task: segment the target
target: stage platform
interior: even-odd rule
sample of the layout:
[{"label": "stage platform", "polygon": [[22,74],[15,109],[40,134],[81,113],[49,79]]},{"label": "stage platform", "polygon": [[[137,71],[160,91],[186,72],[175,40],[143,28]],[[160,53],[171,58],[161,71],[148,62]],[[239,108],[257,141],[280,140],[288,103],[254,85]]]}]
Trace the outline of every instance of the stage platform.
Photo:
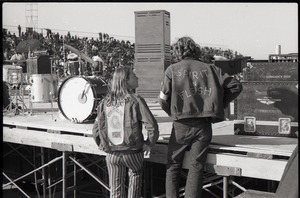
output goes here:
[{"label": "stage platform", "polygon": [[[229,195],[227,187],[230,177],[241,177],[263,179],[273,181],[280,181],[282,175],[286,164],[290,156],[298,143],[298,138],[257,136],[235,135],[233,127],[235,121],[226,121],[213,124],[213,137],[208,156],[206,170],[209,173],[214,173],[223,177],[223,189],[225,198]],[[79,153],[103,156],[106,154],[98,149],[92,137],[92,131],[93,121],[82,123],[74,123],[68,120],[61,115],[57,106],[57,103],[53,103],[52,108],[50,103],[35,103],[31,112],[29,108],[18,115],[3,114],[3,142],[10,143],[33,146],[39,148],[44,148],[56,150],[62,152],[61,160],[67,160],[65,154],[74,153]],[[166,164],[166,156],[168,140],[170,135],[172,124],[172,120],[161,109],[158,103],[155,99],[147,100],[151,111],[157,120],[159,125],[160,136],[158,141],[151,151],[150,158],[145,159],[148,162],[162,164]],[[183,168],[188,168],[189,152],[186,152],[184,164]],[[99,180],[100,185],[108,186]],[[70,158],[71,161],[76,162],[75,158]],[[62,190],[65,196],[66,191]],[[145,139],[146,134],[144,130]]]}]

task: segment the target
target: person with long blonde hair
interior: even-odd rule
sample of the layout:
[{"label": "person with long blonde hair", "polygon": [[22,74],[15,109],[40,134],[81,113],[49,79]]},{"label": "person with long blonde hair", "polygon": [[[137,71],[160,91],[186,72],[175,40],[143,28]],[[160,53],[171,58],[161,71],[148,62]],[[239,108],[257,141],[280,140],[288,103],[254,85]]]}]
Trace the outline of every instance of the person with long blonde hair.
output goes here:
[{"label": "person with long blonde hair", "polygon": [[[133,91],[138,87],[138,79],[132,67],[124,66],[116,69],[110,84],[110,90],[106,96],[100,103],[97,109],[97,116],[93,128],[93,137],[99,148],[107,153],[106,158],[106,162],[109,174],[110,196],[112,198],[122,198],[124,197],[137,198],[141,196],[142,184],[142,174],[144,157],[144,153],[147,155],[158,139],[159,134],[157,122],[143,98]],[[128,169],[129,180],[128,193],[125,192],[126,176],[127,169]],[[147,131],[147,138],[145,141],[142,131],[143,124]]]}]

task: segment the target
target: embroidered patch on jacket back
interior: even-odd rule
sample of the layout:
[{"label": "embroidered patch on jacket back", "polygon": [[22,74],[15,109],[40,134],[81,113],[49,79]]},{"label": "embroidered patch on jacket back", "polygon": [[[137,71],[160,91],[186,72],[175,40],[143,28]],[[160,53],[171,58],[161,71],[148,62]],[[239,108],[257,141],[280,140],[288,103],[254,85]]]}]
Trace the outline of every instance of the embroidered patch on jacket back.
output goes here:
[{"label": "embroidered patch on jacket back", "polygon": [[106,113],[108,128],[107,126],[108,136],[111,144],[116,145],[120,145],[123,143],[124,139],[124,111],[125,105],[120,105],[117,107],[106,107]]}]

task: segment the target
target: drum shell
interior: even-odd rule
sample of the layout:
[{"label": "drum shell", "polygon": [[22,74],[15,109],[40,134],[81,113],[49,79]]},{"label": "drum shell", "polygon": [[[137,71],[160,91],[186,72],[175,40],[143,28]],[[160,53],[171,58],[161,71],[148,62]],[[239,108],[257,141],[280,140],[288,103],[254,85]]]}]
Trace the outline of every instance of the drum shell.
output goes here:
[{"label": "drum shell", "polygon": [[58,83],[56,75],[50,74],[34,74],[32,75],[31,76],[31,84],[32,82],[31,91],[31,100],[32,102],[41,103],[45,103],[53,101],[57,96],[58,92],[57,91],[57,85]]},{"label": "drum shell", "polygon": [[85,75],[87,72],[87,71],[83,64],[78,61],[69,61],[68,64],[68,74],[71,76],[81,75]]},{"label": "drum shell", "polygon": [[21,83],[22,73],[22,68],[21,66],[9,65],[3,65],[3,81],[4,81],[11,84],[17,84]]},{"label": "drum shell", "polygon": [[[106,95],[107,91],[107,85],[103,79],[99,78],[95,78],[76,76],[67,78],[59,87],[58,94],[58,106],[60,111],[65,118],[72,121],[77,120],[75,121],[79,123],[87,121],[93,121],[96,117],[96,109],[100,100]],[[87,101],[80,103],[79,98],[82,94],[82,93],[85,88],[89,91]]]}]

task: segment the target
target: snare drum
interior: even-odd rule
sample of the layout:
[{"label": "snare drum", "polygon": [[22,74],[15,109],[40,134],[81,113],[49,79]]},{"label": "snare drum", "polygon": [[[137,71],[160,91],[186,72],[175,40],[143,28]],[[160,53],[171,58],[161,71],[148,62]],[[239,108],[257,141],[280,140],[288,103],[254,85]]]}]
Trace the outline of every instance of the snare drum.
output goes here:
[{"label": "snare drum", "polygon": [[104,80],[100,79],[81,77],[70,77],[65,80],[61,85],[58,92],[58,106],[63,116],[69,120],[78,122],[79,123],[86,121],[95,119],[97,114],[96,110],[99,102],[106,94],[108,90],[107,85]]},{"label": "snare drum", "polygon": [[22,68],[21,66],[13,65],[3,65],[3,81],[4,81],[10,84],[19,84],[21,83],[22,75]]},{"label": "snare drum", "polygon": [[34,102],[46,103],[49,102],[54,101],[57,96],[57,85],[58,83],[56,75],[50,74],[34,74],[32,75],[31,76],[31,81],[32,85],[31,90],[31,101]]}]

